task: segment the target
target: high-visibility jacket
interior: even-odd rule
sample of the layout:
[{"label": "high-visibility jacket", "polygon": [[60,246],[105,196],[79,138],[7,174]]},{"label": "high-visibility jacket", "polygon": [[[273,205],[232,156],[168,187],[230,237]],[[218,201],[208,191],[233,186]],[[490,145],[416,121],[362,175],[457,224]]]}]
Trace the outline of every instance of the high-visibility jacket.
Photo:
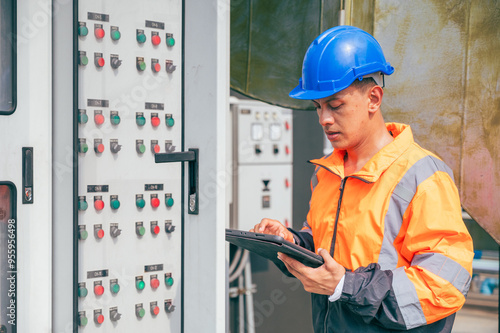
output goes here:
[{"label": "high-visibility jacket", "polygon": [[317,166],[311,181],[312,194],[307,219],[302,230],[294,233],[297,242],[313,251],[318,248],[329,249],[333,258],[347,270],[340,299],[331,303],[326,295],[312,295],[314,332],[386,332],[390,330],[409,330],[421,332],[450,332],[454,319],[454,313],[462,307],[471,281],[473,252],[472,240],[463,222],[458,191],[454,183],[452,172],[443,161],[414,142],[410,126],[388,122],[387,128],[395,139],[372,157],[362,169],[348,176],[344,175],[344,151],[336,150],[330,155],[310,162]]}]

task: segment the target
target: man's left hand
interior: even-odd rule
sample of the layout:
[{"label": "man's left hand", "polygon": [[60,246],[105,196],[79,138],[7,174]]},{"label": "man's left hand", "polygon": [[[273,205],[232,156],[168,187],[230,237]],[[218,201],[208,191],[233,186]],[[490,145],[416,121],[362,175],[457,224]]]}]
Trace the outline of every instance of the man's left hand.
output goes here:
[{"label": "man's left hand", "polygon": [[298,261],[282,253],[278,253],[278,257],[285,265],[290,273],[292,274],[301,281],[306,291],[313,293],[327,295],[332,295],[334,292],[337,285],[345,273],[345,268],[336,262],[325,249],[319,249],[318,254],[323,257],[324,261],[323,265],[317,268],[312,268],[304,265]]}]

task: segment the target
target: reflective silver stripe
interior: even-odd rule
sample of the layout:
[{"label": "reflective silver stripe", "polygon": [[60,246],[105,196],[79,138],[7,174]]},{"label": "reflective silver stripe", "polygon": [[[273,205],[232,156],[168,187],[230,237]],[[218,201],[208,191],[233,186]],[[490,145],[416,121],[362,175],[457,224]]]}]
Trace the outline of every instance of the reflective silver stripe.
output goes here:
[{"label": "reflective silver stripe", "polygon": [[409,279],[404,271],[404,267],[401,267],[393,271],[393,280],[392,285],[398,305],[404,320],[407,329],[409,329],[423,325],[427,323],[423,311],[421,307],[415,287]]},{"label": "reflective silver stripe", "polygon": [[391,270],[397,268],[398,254],[393,244],[396,237],[399,233],[403,220],[403,216],[415,194],[419,185],[438,171],[442,171],[448,173],[453,181],[453,174],[450,168],[442,161],[435,157],[427,155],[415,163],[405,174],[396,186],[391,196],[384,223],[384,236],[378,262],[382,269],[387,270]]},{"label": "reflective silver stripe", "polygon": [[306,221],[303,224],[303,228],[308,228],[306,229],[302,229],[299,231],[304,232],[305,232],[311,235],[312,237],[312,230],[309,224],[306,219]]},{"label": "reflective silver stripe", "polygon": [[423,254],[415,255],[411,264],[412,266],[417,265],[448,281],[465,296],[466,296],[468,290],[471,282],[471,277],[468,271],[455,261],[439,253],[427,253]]},{"label": "reflective silver stripe", "polygon": [[319,181],[318,182],[317,174],[320,168],[318,167],[316,167],[314,172],[311,178],[312,192],[313,192]]}]

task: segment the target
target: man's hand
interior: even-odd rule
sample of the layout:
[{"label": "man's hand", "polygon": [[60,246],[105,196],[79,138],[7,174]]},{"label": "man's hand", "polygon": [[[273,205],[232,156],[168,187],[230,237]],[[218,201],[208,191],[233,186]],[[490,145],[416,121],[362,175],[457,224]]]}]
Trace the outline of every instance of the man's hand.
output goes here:
[{"label": "man's hand", "polygon": [[279,221],[265,218],[264,217],[259,224],[255,225],[253,229],[249,230],[251,232],[270,234],[280,236],[286,240],[294,243],[293,234],[282,224]]},{"label": "man's hand", "polygon": [[317,268],[312,268],[304,265],[298,261],[282,253],[278,253],[278,257],[285,265],[290,273],[299,279],[302,283],[306,291],[313,293],[327,295],[331,296],[334,292],[337,285],[345,273],[345,268],[334,260],[330,255],[327,250],[319,249],[318,254],[322,256],[324,260],[324,264]]}]

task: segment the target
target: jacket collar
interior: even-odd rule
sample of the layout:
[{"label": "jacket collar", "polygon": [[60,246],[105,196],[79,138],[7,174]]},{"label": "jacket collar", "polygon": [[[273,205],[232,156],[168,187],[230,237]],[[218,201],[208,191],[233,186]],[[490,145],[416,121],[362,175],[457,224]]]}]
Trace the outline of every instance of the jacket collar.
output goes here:
[{"label": "jacket collar", "polygon": [[[394,140],[383,148],[370,159],[360,171],[348,176],[358,178],[367,182],[376,182],[385,170],[405,151],[414,143],[412,131],[409,125],[394,123],[386,123],[387,130],[391,132]],[[322,167],[344,179],[344,162],[345,150],[334,150],[331,154],[319,159],[313,159],[308,162]]]}]

